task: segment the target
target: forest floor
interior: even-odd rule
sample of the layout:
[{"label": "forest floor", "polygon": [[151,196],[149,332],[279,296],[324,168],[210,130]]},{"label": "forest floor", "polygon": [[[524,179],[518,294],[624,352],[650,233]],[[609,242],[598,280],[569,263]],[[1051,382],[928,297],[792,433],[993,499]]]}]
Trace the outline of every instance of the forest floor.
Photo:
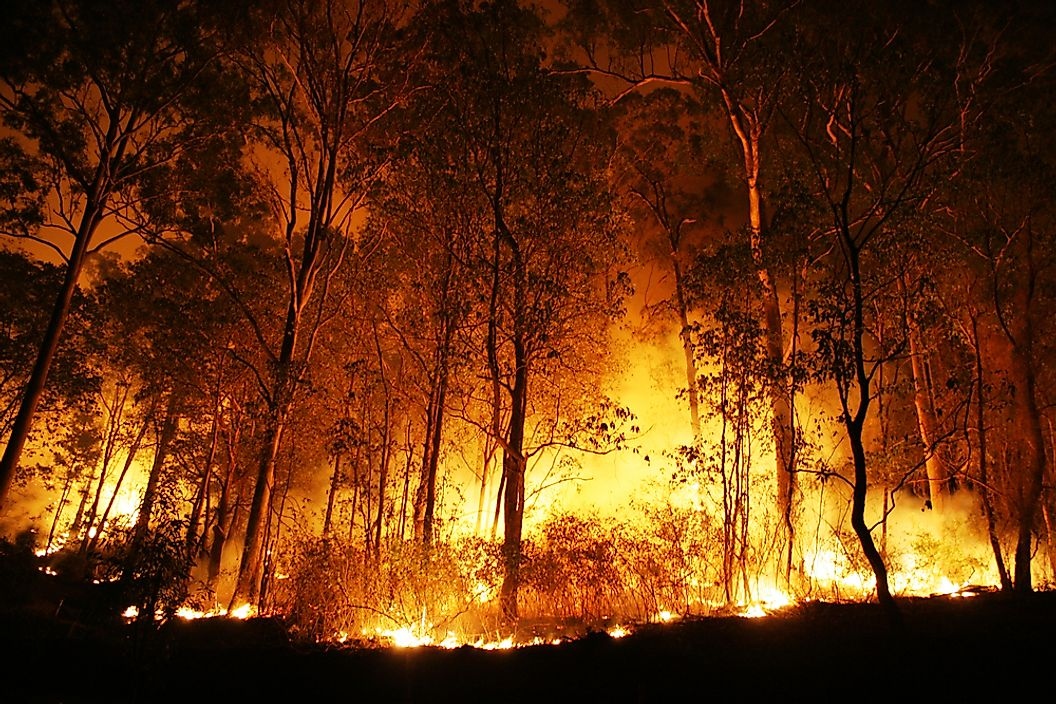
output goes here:
[{"label": "forest floor", "polygon": [[3,593],[0,603],[0,701],[11,702],[410,702],[640,702],[760,700],[944,701],[1023,700],[1052,701],[1056,663],[1056,591],[1017,597],[985,592],[974,596],[899,600],[900,625],[874,604],[806,603],[761,618],[709,617],[638,626],[618,640],[600,630],[558,645],[536,645],[507,650],[355,647],[299,643],[290,638],[280,623],[271,619],[171,621],[166,627],[145,631],[119,621],[103,626],[88,617],[88,605],[51,612],[31,606],[47,600]]}]

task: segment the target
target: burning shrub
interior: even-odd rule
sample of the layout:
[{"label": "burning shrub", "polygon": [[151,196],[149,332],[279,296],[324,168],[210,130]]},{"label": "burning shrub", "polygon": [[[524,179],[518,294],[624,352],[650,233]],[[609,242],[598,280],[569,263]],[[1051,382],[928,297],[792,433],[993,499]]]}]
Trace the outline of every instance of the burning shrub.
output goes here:
[{"label": "burning shrub", "polygon": [[711,562],[719,554],[715,546],[719,538],[713,537],[714,527],[708,513],[690,508],[680,508],[668,504],[645,509],[643,513],[644,523],[624,525],[618,534],[618,569],[625,574],[626,586],[623,611],[643,620],[665,610],[688,613],[711,599],[711,585],[717,584],[719,567]]},{"label": "burning shrub", "polygon": [[597,519],[564,514],[553,517],[542,526],[540,539],[525,541],[522,571],[526,611],[552,617],[592,620],[614,613],[624,588],[616,565],[616,549],[611,531],[607,531]]},{"label": "burning shrub", "polygon": [[398,543],[379,553],[325,539],[306,539],[296,547],[290,567],[290,578],[280,581],[273,596],[277,610],[288,613],[293,633],[313,641],[364,637],[369,638],[380,632],[404,628],[412,629],[421,636],[443,634],[450,630],[470,631],[480,629],[487,603],[497,591],[500,578],[499,546],[477,539],[467,539],[451,544],[439,544],[426,548],[417,543]]},{"label": "burning shrub", "polygon": [[117,583],[120,587],[120,594],[125,606],[135,606],[141,621],[149,622],[154,619],[165,621],[171,618],[186,600],[190,591],[190,576],[193,563],[186,551],[186,522],[174,519],[161,522],[143,535],[141,542],[129,541],[124,548],[104,557],[99,564],[100,581]]}]

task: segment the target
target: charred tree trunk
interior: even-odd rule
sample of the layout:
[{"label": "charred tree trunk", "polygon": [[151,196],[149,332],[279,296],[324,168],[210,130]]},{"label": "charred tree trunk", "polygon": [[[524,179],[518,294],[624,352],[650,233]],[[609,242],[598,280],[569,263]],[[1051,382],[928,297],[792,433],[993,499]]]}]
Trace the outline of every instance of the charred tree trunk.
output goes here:
[{"label": "charred tree trunk", "polygon": [[378,501],[376,509],[376,516],[373,522],[374,526],[374,536],[373,545],[375,562],[380,562],[386,500],[388,470],[391,456],[392,445],[391,430],[390,403],[387,398],[385,405],[385,410],[383,420],[384,425],[378,479]]},{"label": "charred tree trunk", "polygon": [[516,624],[518,617],[518,594],[520,582],[521,548],[524,508],[526,458],[524,452],[524,434],[527,412],[529,361],[527,345],[527,309],[528,281],[526,267],[519,244],[505,224],[501,207],[502,182],[500,177],[495,202],[495,217],[497,234],[505,243],[511,254],[510,266],[513,276],[513,383],[510,391],[511,411],[508,436],[503,448],[503,473],[505,481],[503,554],[505,571],[500,591],[500,606],[503,618],[509,624]]},{"label": "charred tree trunk", "polygon": [[900,620],[900,613],[889,587],[886,565],[872,538],[871,530],[865,520],[865,512],[868,489],[867,463],[863,438],[863,431],[871,399],[870,376],[866,368],[864,341],[865,330],[864,319],[864,297],[860,266],[860,251],[846,227],[841,227],[841,237],[845,258],[848,264],[852,298],[852,317],[853,383],[857,391],[856,406],[852,412],[849,403],[850,390],[845,385],[841,392],[844,422],[852,454],[854,475],[852,485],[851,523],[866,558],[875,576],[878,601],[896,623]]},{"label": "charred tree trunk", "polygon": [[521,546],[523,522],[525,485],[524,427],[526,421],[528,368],[523,344],[515,344],[515,359],[516,367],[511,401],[512,405],[509,434],[503,454],[503,470],[505,478],[504,505],[504,528],[503,551],[505,572],[500,591],[500,603],[502,614],[507,623],[516,623],[518,616],[518,605],[517,601],[520,582]]},{"label": "charred tree trunk", "polygon": [[1031,332],[1029,322],[1024,325],[1025,340],[1021,349],[1014,350],[1009,371],[1018,391],[1016,395],[1016,414],[1024,434],[1021,456],[1024,477],[1018,484],[1017,501],[1018,516],[1013,585],[1016,593],[1029,593],[1033,591],[1031,568],[1035,524],[1041,500],[1046,461],[1044,440],[1040,413],[1036,399],[1036,378],[1029,352]]}]

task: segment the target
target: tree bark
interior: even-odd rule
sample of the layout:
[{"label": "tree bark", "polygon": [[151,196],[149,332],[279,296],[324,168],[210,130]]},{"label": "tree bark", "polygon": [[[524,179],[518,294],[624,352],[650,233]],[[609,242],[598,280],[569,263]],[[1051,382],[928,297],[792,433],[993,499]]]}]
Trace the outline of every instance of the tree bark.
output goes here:
[{"label": "tree bark", "polygon": [[978,328],[978,317],[973,313],[971,317],[972,347],[975,365],[975,379],[977,394],[975,421],[976,425],[978,448],[978,467],[982,501],[989,540],[998,572],[1002,591],[1008,593],[1012,591],[1012,580],[1009,574],[998,534],[994,503],[994,493],[989,479],[988,444],[988,434],[985,422],[985,414],[987,398],[980,340]]},{"label": "tree bark", "polygon": [[[932,396],[929,376],[926,371],[920,326],[912,315],[906,315],[906,325],[914,387],[914,403],[919,433],[924,450],[924,460],[930,506],[933,510],[941,511],[945,495],[946,472],[936,451],[937,439],[937,421]],[[901,280],[902,295],[908,295],[905,281]]]},{"label": "tree bark", "polygon": [[142,499],[140,503],[140,508],[132,538],[132,552],[136,553],[146,539],[161,477],[165,462],[168,457],[169,449],[177,431],[179,416],[179,400],[176,393],[170,393],[161,427],[158,433],[157,444],[154,457]]},{"label": "tree bark", "polygon": [[86,194],[86,206],[79,225],[62,284],[60,288],[32,370],[22,395],[22,399],[0,464],[0,510],[4,506],[18,467],[23,450],[55,356],[70,309],[91,240],[102,220],[104,207],[108,194],[104,187],[109,171],[109,164],[100,163],[96,170],[92,191]]}]

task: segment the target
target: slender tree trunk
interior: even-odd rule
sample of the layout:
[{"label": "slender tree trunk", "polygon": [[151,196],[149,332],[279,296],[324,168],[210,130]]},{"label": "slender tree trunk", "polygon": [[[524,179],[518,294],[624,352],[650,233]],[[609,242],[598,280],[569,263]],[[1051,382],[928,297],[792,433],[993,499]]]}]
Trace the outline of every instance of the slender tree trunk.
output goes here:
[{"label": "slender tree trunk", "polygon": [[[1025,344],[1023,349],[1014,349],[1009,371],[1018,391],[1015,402],[1019,425],[1024,434],[1021,452],[1023,474],[1018,493],[1018,516],[1013,585],[1017,593],[1029,593],[1033,591],[1031,569],[1035,523],[1041,499],[1046,462],[1044,440],[1040,414],[1036,399],[1036,380],[1032,362],[1027,355],[1031,345]],[[1028,339],[1032,332],[1028,329],[1024,332]]]},{"label": "slender tree trunk", "polygon": [[327,538],[330,536],[333,514],[336,496],[339,489],[341,478],[341,464],[342,454],[339,450],[334,453],[333,468],[322,530],[322,537]]},{"label": "slender tree trunk", "polygon": [[437,392],[435,375],[431,381],[430,397],[426,408],[424,437],[422,441],[422,455],[421,470],[413,504],[413,520],[415,539],[426,544],[425,529],[426,520],[425,518],[429,484],[432,480],[431,469],[431,460],[432,438],[435,433]]},{"label": "slender tree trunk", "polygon": [[406,458],[404,470],[403,484],[400,504],[399,535],[399,541],[403,542],[405,539],[410,480],[412,470],[413,460],[412,421],[408,419],[406,434]]},{"label": "slender tree trunk", "polygon": [[671,256],[675,281],[676,299],[680,324],[680,337],[684,354],[687,389],[687,393],[690,409],[690,416],[694,445],[699,445],[701,438],[700,406],[698,385],[694,351],[690,333],[689,311],[685,293],[685,283],[677,251],[673,251]]},{"label": "slender tree trunk", "polygon": [[135,553],[145,540],[148,532],[159,485],[165,462],[168,458],[169,450],[177,431],[179,416],[178,410],[179,400],[176,393],[170,393],[161,427],[158,433],[158,438],[153,462],[148,477],[147,484],[140,505],[140,509],[134,529],[132,541],[133,548],[131,552]]},{"label": "slender tree trunk", "polygon": [[360,472],[361,461],[363,452],[362,447],[362,443],[356,445],[351,462],[351,475],[353,494],[351,499],[348,538],[350,544],[355,538],[356,517],[359,506],[360,498],[360,487],[361,483]]},{"label": "slender tree trunk", "polygon": [[82,531],[84,531],[84,517],[86,513],[88,502],[88,498],[91,493],[91,485],[94,480],[94,474],[88,477],[83,485],[79,490],[80,495],[80,499],[77,510],[69,530],[69,534],[68,543],[73,543],[80,540]]},{"label": "slender tree trunk", "polygon": [[134,461],[150,423],[149,415],[143,422],[130,448],[107,505],[98,523],[98,529],[91,539],[87,549],[87,553],[93,553],[109,518],[112,509],[124,480]]},{"label": "slender tree trunk", "polygon": [[[380,561],[383,532],[385,501],[387,489],[387,477],[391,454],[391,446],[392,442],[391,433],[390,403],[387,398],[385,403],[383,440],[379,465],[378,484],[378,501],[376,511],[374,545],[374,551],[375,563]],[[389,393],[388,388],[385,395]]]},{"label": "slender tree trunk", "polygon": [[74,478],[72,473],[66,476],[50,527],[47,541],[44,550],[45,557],[50,554],[59,522],[63,511],[68,501],[74,482]]},{"label": "slender tree trunk", "polygon": [[987,399],[977,316],[973,314],[971,318],[972,334],[972,343],[975,365],[975,380],[977,392],[976,415],[976,429],[978,437],[978,464],[982,501],[989,539],[1000,581],[1002,591],[1007,593],[1012,591],[1012,580],[1008,571],[998,533],[994,505],[994,493],[990,483],[988,461],[988,434],[985,422],[985,411]]},{"label": "slender tree trunk", "polygon": [[218,580],[222,567],[224,551],[236,515],[238,503],[232,500],[232,483],[235,479],[237,465],[236,452],[241,435],[241,429],[232,418],[225,440],[227,456],[212,526],[207,573],[207,583],[211,591],[215,594]]},{"label": "slender tree trunk", "polygon": [[516,369],[511,401],[512,405],[509,436],[503,455],[503,471],[506,479],[504,498],[504,530],[503,549],[505,572],[500,591],[500,603],[502,614],[507,623],[516,623],[518,616],[518,605],[517,601],[520,582],[521,546],[523,522],[525,482],[524,429],[526,420],[528,368],[523,345],[515,343],[515,357]]},{"label": "slender tree trunk", "polygon": [[446,361],[442,367],[435,407],[428,466],[422,538],[424,544],[429,545],[433,542],[433,533],[435,521],[436,486],[444,416],[444,407],[446,402],[447,380]]},{"label": "slender tree trunk", "polygon": [[[88,554],[90,547],[94,546],[96,539],[102,528],[98,521],[99,515],[99,508],[110,467],[116,448],[128,387],[119,385],[115,390],[113,402],[108,419],[101,462],[99,478],[92,503],[87,513],[86,530],[79,550],[82,556]],[[95,536],[91,533],[95,528]]]},{"label": "slender tree trunk", "polygon": [[66,323],[90,242],[102,218],[105,197],[102,183],[105,171],[101,164],[97,170],[92,192],[87,195],[87,205],[81,219],[62,283],[29,378],[23,391],[20,406],[13,422],[7,445],[0,461],[0,509],[5,505],[40,400]]},{"label": "slender tree trunk", "polygon": [[198,485],[191,513],[189,517],[185,543],[189,557],[193,557],[195,553],[200,552],[201,547],[204,543],[204,535],[199,541],[198,526],[202,519],[203,507],[207,504],[209,492],[209,486],[219,445],[220,431],[221,400],[223,372],[222,363],[225,355],[221,352],[220,359],[221,364],[217,378],[217,382],[214,395],[210,431],[210,443],[205,460],[203,470]]},{"label": "slender tree trunk", "polygon": [[[484,441],[481,460],[481,476],[478,494],[477,513],[475,527],[475,534],[481,534],[485,509],[488,500],[487,491],[497,446],[492,437],[488,436]],[[498,411],[494,406],[492,410],[493,415],[497,415]]]},{"label": "slender tree trunk", "polygon": [[860,265],[860,253],[850,234],[843,228],[842,235],[845,255],[849,265],[852,294],[854,374],[857,391],[857,405],[852,415],[845,400],[843,414],[853,459],[854,475],[852,491],[851,524],[858,538],[864,554],[875,576],[878,601],[895,622],[900,622],[900,614],[896,603],[890,591],[886,565],[872,538],[871,530],[865,520],[865,512],[868,487],[867,463],[863,439],[863,430],[871,399],[870,377],[866,369],[864,342],[864,303]]},{"label": "slender tree trunk", "polygon": [[[758,116],[744,112],[729,93],[723,89],[722,93],[729,119],[741,145],[748,198],[749,242],[752,259],[760,285],[767,358],[776,376],[769,381],[769,396],[772,419],[771,429],[775,452],[775,468],[778,511],[786,528],[792,524],[795,469],[794,464],[794,433],[790,391],[791,385],[785,370],[784,334],[777,288],[764,247],[764,232],[763,203],[760,179],[760,146],[762,127]],[[791,551],[792,529],[786,531],[785,541]]]},{"label": "slender tree trunk", "polygon": [[[938,425],[932,399],[931,387],[925,364],[925,353],[921,340],[921,332],[919,324],[911,315],[907,315],[905,320],[909,345],[911,366],[914,385],[914,402],[919,432],[924,451],[924,459],[930,505],[932,509],[941,511],[945,493],[946,472],[936,451],[936,445],[938,434],[936,429]],[[903,296],[909,295],[903,278],[901,285]]]},{"label": "slender tree trunk", "polygon": [[285,428],[287,409],[281,401],[279,407],[270,408],[265,431],[264,446],[260,459],[250,511],[247,521],[246,535],[235,588],[229,606],[231,611],[243,603],[254,605],[258,602],[263,574],[263,554],[266,530],[270,516],[277,458]]}]

